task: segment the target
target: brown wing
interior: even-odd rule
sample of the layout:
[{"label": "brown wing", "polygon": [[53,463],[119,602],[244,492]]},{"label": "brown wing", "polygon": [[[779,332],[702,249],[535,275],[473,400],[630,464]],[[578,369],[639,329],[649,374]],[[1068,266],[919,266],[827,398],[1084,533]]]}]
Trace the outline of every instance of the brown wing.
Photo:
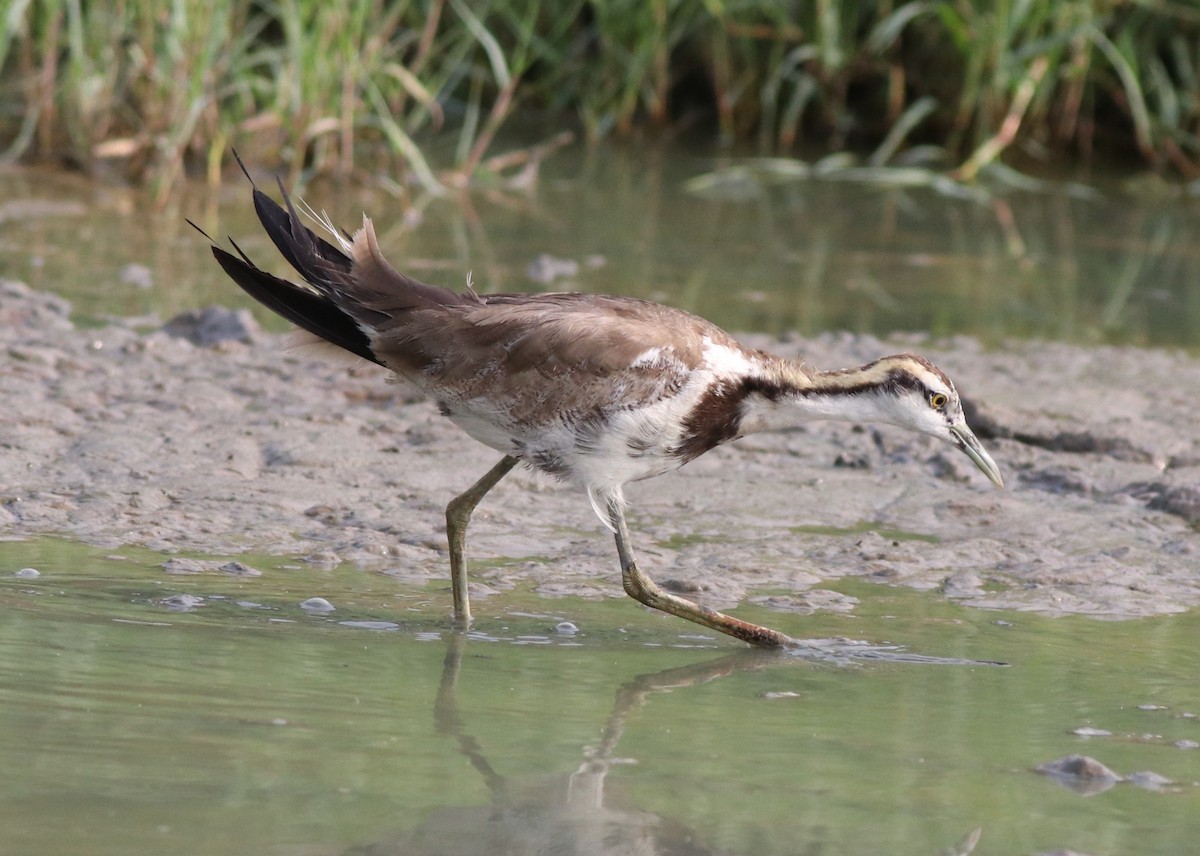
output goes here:
[{"label": "brown wing", "polygon": [[533,419],[535,412],[584,415],[607,409],[640,405],[673,393],[702,362],[706,339],[738,349],[736,341],[715,325],[684,311],[633,298],[580,294],[486,295],[479,304],[415,309],[393,317],[372,335],[372,348],[386,366],[416,381],[438,399],[462,401],[481,398],[496,402],[518,419]]}]

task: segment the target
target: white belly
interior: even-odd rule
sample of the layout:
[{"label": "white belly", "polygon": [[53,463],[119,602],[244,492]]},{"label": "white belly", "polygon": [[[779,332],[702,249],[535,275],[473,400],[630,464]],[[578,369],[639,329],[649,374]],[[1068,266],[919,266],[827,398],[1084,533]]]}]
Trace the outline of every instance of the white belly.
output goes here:
[{"label": "white belly", "polygon": [[698,377],[675,395],[640,407],[616,408],[587,419],[575,419],[551,413],[537,425],[513,424],[502,415],[504,411],[485,399],[443,404],[451,421],[476,440],[503,453],[520,457],[539,469],[592,491],[619,493],[620,486],[626,483],[659,475],[677,468],[683,463],[677,454],[686,418],[706,386],[705,379]]}]

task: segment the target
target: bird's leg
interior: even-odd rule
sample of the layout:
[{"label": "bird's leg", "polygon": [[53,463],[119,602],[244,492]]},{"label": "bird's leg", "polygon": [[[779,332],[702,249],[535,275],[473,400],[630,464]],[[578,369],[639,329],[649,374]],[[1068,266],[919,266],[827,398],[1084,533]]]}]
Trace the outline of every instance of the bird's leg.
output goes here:
[{"label": "bird's leg", "polygon": [[452,500],[446,508],[446,527],[450,557],[452,591],[455,619],[465,627],[470,625],[472,619],[467,586],[467,575],[464,554],[466,530],[474,509],[486,494],[518,463],[519,459],[511,456],[506,456],[467,490]]},{"label": "bird's leg", "polygon": [[629,541],[629,535],[622,508],[618,501],[610,500],[608,507],[609,517],[614,529],[622,571],[624,590],[632,597],[646,605],[694,622],[760,647],[782,647],[794,644],[794,640],[782,633],[732,617],[682,598],[665,591],[637,567]]}]

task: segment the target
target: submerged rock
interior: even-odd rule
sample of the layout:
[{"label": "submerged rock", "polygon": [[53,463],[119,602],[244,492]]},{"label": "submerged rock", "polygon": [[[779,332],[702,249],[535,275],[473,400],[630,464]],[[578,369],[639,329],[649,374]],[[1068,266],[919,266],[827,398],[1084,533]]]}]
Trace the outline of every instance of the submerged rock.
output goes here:
[{"label": "submerged rock", "polygon": [[1124,781],[1124,777],[1097,760],[1089,756],[1075,754],[1044,763],[1035,768],[1035,771],[1052,779],[1063,786],[1082,795],[1090,796],[1107,790],[1117,783]]},{"label": "submerged rock", "polygon": [[203,597],[195,595],[181,593],[164,598],[159,601],[161,605],[172,611],[184,612],[193,610],[204,605],[205,601]]},{"label": "submerged rock", "polygon": [[1069,731],[1076,736],[1089,737],[1108,737],[1112,736],[1112,732],[1108,730],[1096,728],[1088,726],[1081,726]]},{"label": "submerged rock", "polygon": [[1130,774],[1127,779],[1131,784],[1144,789],[1155,791],[1161,791],[1175,784],[1172,780],[1153,771],[1137,771]]},{"label": "submerged rock", "polygon": [[237,561],[224,562],[217,560],[208,560],[185,557],[174,557],[160,564],[166,573],[173,575],[184,575],[210,573],[220,573],[233,576],[248,577],[261,576],[261,571]]}]

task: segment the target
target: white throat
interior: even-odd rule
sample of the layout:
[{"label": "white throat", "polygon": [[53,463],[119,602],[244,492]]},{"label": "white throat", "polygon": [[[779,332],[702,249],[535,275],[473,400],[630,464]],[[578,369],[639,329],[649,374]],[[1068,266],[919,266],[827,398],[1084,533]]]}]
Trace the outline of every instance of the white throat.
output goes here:
[{"label": "white throat", "polygon": [[859,423],[896,421],[896,414],[889,398],[868,392],[853,395],[820,393],[788,395],[774,401],[755,395],[748,396],[743,403],[743,416],[739,434],[748,434],[790,428],[815,420],[835,420]]}]

